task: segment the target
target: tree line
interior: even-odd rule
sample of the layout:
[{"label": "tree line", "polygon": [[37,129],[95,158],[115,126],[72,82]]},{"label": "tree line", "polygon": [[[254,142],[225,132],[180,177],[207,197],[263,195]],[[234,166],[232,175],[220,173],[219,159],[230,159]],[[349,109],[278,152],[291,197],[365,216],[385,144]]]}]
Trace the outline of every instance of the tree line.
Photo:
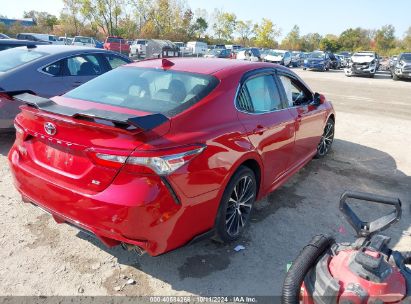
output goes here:
[{"label": "tree line", "polygon": [[17,22],[9,28],[0,23],[0,32],[12,35],[22,32],[33,32],[50,33],[60,36],[75,36],[80,35],[96,37],[101,40],[108,36],[114,35],[130,39],[143,38],[164,39],[175,41],[201,40],[211,44],[240,44],[244,46],[253,46],[265,48],[279,48],[293,50],[312,51],[318,49],[334,52],[345,51],[374,50],[384,55],[390,55],[407,50],[411,51],[411,25],[401,40],[396,38],[395,28],[391,25],[385,25],[378,29],[350,28],[342,32],[339,36],[331,34],[323,35],[316,33],[301,34],[300,29],[297,25],[279,41],[282,32],[279,26],[271,19],[263,18],[258,24],[250,20],[241,20],[233,13],[215,9],[212,13],[200,8],[194,11],[190,8],[185,0],[63,0],[64,6],[59,17],[45,12],[32,11],[24,12],[23,18],[32,18],[36,23],[35,27],[25,28]]}]

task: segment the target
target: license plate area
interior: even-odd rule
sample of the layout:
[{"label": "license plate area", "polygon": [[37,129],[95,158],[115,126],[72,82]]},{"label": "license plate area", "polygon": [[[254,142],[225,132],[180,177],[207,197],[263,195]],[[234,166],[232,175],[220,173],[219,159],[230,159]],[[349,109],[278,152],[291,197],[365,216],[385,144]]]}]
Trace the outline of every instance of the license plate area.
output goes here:
[{"label": "license plate area", "polygon": [[79,150],[75,150],[63,145],[60,145],[56,142],[50,141],[46,139],[33,138],[31,144],[33,156],[36,162],[44,166],[53,168],[58,170],[67,173],[75,175],[79,175],[83,173],[91,164],[90,160],[84,152]]}]

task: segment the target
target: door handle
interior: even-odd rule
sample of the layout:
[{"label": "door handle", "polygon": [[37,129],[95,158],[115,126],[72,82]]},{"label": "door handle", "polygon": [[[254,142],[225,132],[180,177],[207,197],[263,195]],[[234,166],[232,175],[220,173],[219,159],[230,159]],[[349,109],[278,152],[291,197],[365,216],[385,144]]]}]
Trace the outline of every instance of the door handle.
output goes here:
[{"label": "door handle", "polygon": [[254,128],[253,133],[260,135],[264,135],[263,134],[267,129],[261,125],[257,125],[255,129]]}]

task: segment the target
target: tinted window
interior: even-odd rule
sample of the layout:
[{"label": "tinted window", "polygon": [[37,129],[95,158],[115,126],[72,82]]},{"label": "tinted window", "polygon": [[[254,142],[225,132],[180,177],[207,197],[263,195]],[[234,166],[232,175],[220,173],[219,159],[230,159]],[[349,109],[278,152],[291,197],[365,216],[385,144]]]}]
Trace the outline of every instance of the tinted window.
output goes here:
[{"label": "tinted window", "polygon": [[102,73],[102,69],[96,56],[92,55],[85,55],[73,57],[66,59],[66,68],[65,75],[72,76],[89,76],[98,75]]},{"label": "tinted window", "polygon": [[48,54],[31,50],[27,50],[26,48],[20,49],[22,48],[14,48],[6,50],[0,52],[0,72],[4,72],[9,70],[15,68],[42,57]]},{"label": "tinted window", "polygon": [[283,86],[287,99],[289,107],[291,107],[306,104],[310,102],[312,98],[309,96],[311,95],[299,82],[292,78],[285,76],[281,76],[279,77]]},{"label": "tinted window", "polygon": [[119,38],[109,37],[111,38],[107,38],[106,42],[109,43],[120,43],[124,44],[127,42],[121,38]]},{"label": "tinted window", "polygon": [[139,110],[147,112],[160,113],[171,116],[181,112],[205,97],[218,84],[218,80],[212,76],[195,74],[157,69],[150,69],[130,67],[120,67],[102,75],[67,93],[67,97],[85,100]]},{"label": "tinted window", "polygon": [[61,74],[61,61],[54,63],[44,68],[43,69],[44,72],[51,75],[56,76],[62,75]]},{"label": "tinted window", "polygon": [[107,59],[112,70],[122,65],[129,63],[129,62],[122,58],[115,56],[106,56]]},{"label": "tinted window", "polygon": [[87,44],[92,44],[92,42],[91,38],[83,37],[76,37],[74,38],[74,42],[75,42]]},{"label": "tinted window", "polygon": [[[279,93],[273,77],[272,75],[266,75],[262,76],[258,76],[247,81],[243,87],[242,91],[239,95],[238,105],[244,110],[255,113],[262,113],[280,109],[282,108],[282,105]],[[241,104],[245,104],[246,105],[242,107]],[[251,105],[247,103],[250,101]],[[248,97],[249,101],[246,100]]]}]

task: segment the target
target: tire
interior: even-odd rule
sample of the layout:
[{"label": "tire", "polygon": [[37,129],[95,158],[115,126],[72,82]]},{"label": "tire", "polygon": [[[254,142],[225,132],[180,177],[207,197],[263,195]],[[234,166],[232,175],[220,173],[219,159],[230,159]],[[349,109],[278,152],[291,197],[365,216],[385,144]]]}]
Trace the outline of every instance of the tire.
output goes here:
[{"label": "tire", "polygon": [[304,71],[307,70],[305,67],[303,69]]},{"label": "tire", "polygon": [[395,81],[399,80],[399,78],[394,72],[392,75],[392,79]]},{"label": "tire", "polygon": [[375,77],[375,74],[369,74],[371,75],[368,77],[373,78]]},{"label": "tire", "polygon": [[224,243],[228,243],[239,239],[249,222],[251,212],[256,198],[257,188],[256,179],[254,173],[249,167],[241,166],[232,177],[225,190],[219,207],[215,225],[215,239]]},{"label": "tire", "polygon": [[327,155],[327,154],[331,148],[333,141],[334,138],[335,124],[334,120],[330,118],[327,122],[325,126],[324,131],[322,135],[319,143],[317,147],[317,152],[315,156],[315,158],[322,158]]}]

